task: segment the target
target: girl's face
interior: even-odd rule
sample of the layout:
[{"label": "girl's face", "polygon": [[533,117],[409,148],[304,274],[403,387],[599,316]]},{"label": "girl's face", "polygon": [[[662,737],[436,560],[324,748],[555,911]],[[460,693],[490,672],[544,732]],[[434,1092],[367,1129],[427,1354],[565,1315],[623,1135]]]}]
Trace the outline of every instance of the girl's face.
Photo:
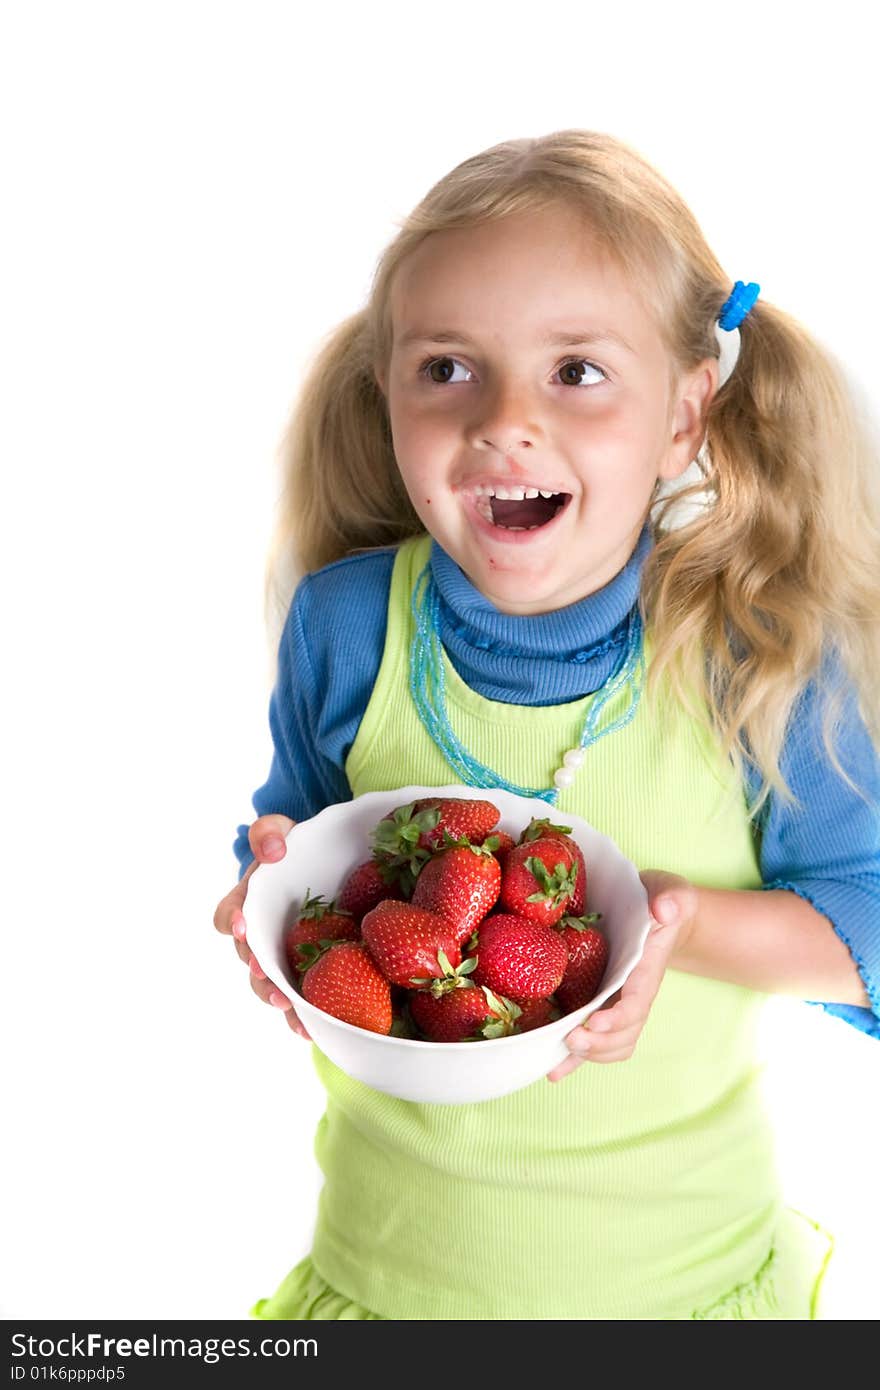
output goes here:
[{"label": "girl's face", "polygon": [[629,559],[647,514],[656,480],[678,477],[694,459],[704,436],[706,410],[717,385],[717,363],[710,358],[671,387],[669,357],[650,315],[615,265],[599,255],[581,223],[565,211],[519,214],[474,228],[447,230],[429,235],[399,269],[392,290],[393,347],[387,377],[376,373],[389,410],[395,455],[407,491],[425,527],[497,609],[514,614],[538,614],[571,604],[607,584]]}]

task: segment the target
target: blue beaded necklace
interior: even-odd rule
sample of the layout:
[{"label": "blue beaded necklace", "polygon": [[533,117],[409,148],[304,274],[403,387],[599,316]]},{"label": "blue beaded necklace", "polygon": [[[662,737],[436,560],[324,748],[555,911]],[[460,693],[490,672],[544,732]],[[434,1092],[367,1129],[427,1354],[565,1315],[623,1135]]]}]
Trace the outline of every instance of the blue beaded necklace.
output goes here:
[{"label": "blue beaded necklace", "polygon": [[[472,756],[452,730],[446,708],[445,678],[440,637],[440,598],[428,561],[417,580],[411,600],[415,629],[410,651],[410,690],[422,723],[462,784],[486,789],[497,788],[528,798],[538,798],[555,806],[561,790],[573,782],[576,769],[583,763],[586,750],[600,738],[625,726],[633,719],[640,699],[644,676],[644,651],[642,623],[637,603],[629,615],[625,648],[619,663],[592,700],[578,746],[565,753],[562,766],[554,774],[554,787],[544,789],[524,787],[507,780]],[[599,719],[607,704],[623,686],[629,686],[630,700],[625,713],[602,729],[598,728]]]}]

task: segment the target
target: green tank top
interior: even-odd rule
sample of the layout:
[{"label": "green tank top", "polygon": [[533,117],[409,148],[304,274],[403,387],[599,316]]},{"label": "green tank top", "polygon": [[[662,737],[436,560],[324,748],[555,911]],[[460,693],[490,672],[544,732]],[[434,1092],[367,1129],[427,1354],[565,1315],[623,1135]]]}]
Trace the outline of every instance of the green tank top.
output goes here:
[{"label": "green tank top", "polygon": [[[477,1104],[427,1105],[397,1100],[350,1078],[313,1047],[314,1063],[329,1099],[314,1142],[324,1176],[312,1251],[315,1268],[335,1291],[391,1319],[686,1319],[750,1279],[768,1258],[782,1206],[756,1048],[759,1010],[766,997],[733,984],[668,970],[631,1059],[616,1064],[585,1063],[558,1084],[543,1079],[506,1097]],[[611,837],[639,869],[663,868],[711,888],[756,889],[762,881],[742,787],[709,735],[675,703],[643,699],[632,722],[590,747],[573,785],[559,795],[557,821],[574,812]],[[410,691],[411,594],[430,551],[429,536],[401,544],[393,567],[385,645],[378,677],[345,768],[354,795],[408,785],[442,786],[456,779],[419,719]],[[564,750],[576,746],[592,696],[549,708],[491,702],[465,685],[444,654],[448,710],[453,729],[476,757],[519,785],[550,786]],[[602,722],[619,716],[628,698],[623,690],[607,708]]]}]

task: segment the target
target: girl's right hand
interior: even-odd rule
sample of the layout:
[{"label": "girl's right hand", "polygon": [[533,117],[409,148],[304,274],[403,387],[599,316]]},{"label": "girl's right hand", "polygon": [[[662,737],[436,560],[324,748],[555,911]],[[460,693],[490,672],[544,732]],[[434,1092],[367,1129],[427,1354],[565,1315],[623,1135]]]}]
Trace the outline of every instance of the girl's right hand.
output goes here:
[{"label": "girl's right hand", "polygon": [[286,853],[286,836],[295,824],[294,820],[279,814],[271,814],[257,818],[249,828],[248,837],[254,859],[237,884],[218,904],[213,919],[215,928],[223,934],[232,935],[239,958],[249,966],[251,987],[261,1000],[283,1010],[289,1026],[306,1040],[311,1039],[295,1012],[290,999],[281,993],[265,975],[247,944],[245,919],[242,911],[247,891],[247,884],[251,875],[260,864],[280,861]]}]

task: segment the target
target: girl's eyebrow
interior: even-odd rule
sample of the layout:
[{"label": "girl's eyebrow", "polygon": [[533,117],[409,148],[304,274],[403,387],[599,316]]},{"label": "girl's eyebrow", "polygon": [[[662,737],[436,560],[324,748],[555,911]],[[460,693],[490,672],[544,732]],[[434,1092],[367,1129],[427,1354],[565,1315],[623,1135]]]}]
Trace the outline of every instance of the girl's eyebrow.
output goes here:
[{"label": "girl's eyebrow", "polygon": [[[575,329],[548,330],[539,341],[540,346],[568,347],[591,346],[598,344],[610,344],[634,354],[636,350],[612,329]],[[475,347],[474,340],[458,330],[443,329],[427,333],[421,328],[411,330],[401,336],[398,342],[402,348],[417,343],[424,344],[435,343],[459,343]]]}]

